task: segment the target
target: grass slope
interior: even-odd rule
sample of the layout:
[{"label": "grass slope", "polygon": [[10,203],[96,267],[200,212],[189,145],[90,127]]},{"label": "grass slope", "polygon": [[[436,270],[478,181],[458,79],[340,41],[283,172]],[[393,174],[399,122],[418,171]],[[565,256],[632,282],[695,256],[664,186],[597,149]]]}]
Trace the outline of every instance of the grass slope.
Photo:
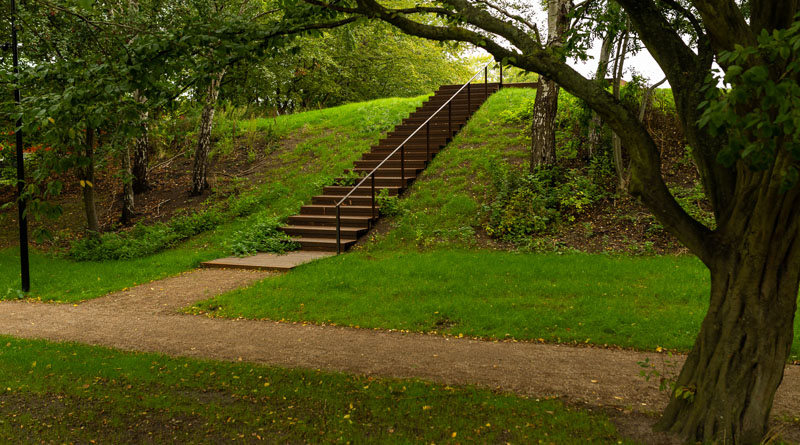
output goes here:
[{"label": "grass slope", "polygon": [[[278,117],[277,119],[256,119],[247,123],[245,127],[258,131],[268,130],[282,134],[284,149],[274,152],[278,158],[277,167],[267,172],[263,184],[252,190],[243,185],[240,195],[233,196],[240,200],[250,200],[247,204],[258,210],[248,216],[223,224],[172,249],[138,259],[77,263],[50,253],[34,252],[32,258],[32,293],[28,296],[47,301],[72,302],[100,296],[109,292],[170,275],[196,267],[200,262],[229,254],[228,246],[238,230],[248,230],[256,219],[266,216],[285,217],[294,213],[326,184],[346,168],[385,133],[421,103],[426,97],[399,99],[385,99]],[[0,298],[17,298],[19,294],[19,268],[18,249],[2,249],[0,253]]]},{"label": "grass slope", "polygon": [[[399,204],[400,214],[388,220],[389,230],[376,236],[355,252],[298,268],[286,276],[271,278],[248,289],[227,294],[199,304],[188,311],[217,316],[280,319],[376,328],[397,329],[491,338],[603,344],[649,350],[660,347],[685,351],[692,346],[707,308],[709,281],[707,269],[692,256],[621,256],[577,254],[562,255],[500,252],[477,248],[480,244],[481,207],[488,199],[493,162],[521,162],[527,155],[527,141],[518,128],[498,122],[504,110],[515,108],[536,94],[532,90],[506,89],[492,96],[445,151],[441,152]],[[797,318],[792,360],[800,360],[800,317]]]},{"label": "grass slope", "polygon": [[536,400],[467,387],[451,387],[414,380],[375,379],[314,371],[286,370],[241,363],[227,363],[170,358],[161,355],[126,353],[103,348],[0,337],[0,441],[11,443],[36,442],[119,443],[214,443],[229,441],[297,443],[301,442],[442,443],[472,442],[479,443],[570,443],[581,437],[581,442],[608,443],[618,441],[615,429],[604,416],[568,407],[556,400]]}]

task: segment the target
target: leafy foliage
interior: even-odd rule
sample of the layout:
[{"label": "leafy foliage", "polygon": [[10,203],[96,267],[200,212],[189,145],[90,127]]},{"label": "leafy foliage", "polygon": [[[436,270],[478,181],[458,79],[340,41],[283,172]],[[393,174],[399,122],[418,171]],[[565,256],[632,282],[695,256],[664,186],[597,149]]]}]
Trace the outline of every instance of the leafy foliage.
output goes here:
[{"label": "leafy foliage", "polygon": [[531,173],[525,174],[498,163],[495,169],[494,186],[497,191],[493,202],[484,208],[487,216],[486,230],[491,235],[508,241],[521,242],[530,235],[547,231],[564,219],[573,220],[575,215],[583,212],[585,208],[604,196],[604,192],[591,179],[575,170],[558,167],[542,167]]},{"label": "leafy foliage", "polygon": [[299,248],[299,244],[294,241],[286,234],[278,229],[282,224],[280,220],[274,217],[263,216],[258,218],[252,226],[244,230],[237,231],[233,236],[231,242],[231,250],[234,255],[239,256],[245,256],[252,255],[258,252],[265,252],[282,253]]},{"label": "leafy foliage", "polygon": [[98,237],[87,237],[73,242],[69,254],[74,259],[78,261],[97,261],[127,259],[145,256],[176,245],[179,242],[215,227],[223,221],[223,214],[219,210],[210,209],[199,212],[174,218],[168,224],[160,223],[149,225],[136,225],[131,231],[119,233],[111,232],[103,234]]},{"label": "leafy foliage", "polygon": [[[787,151],[792,161],[784,167],[785,189],[794,186],[799,176],[797,163],[800,159],[800,50],[800,20],[796,20],[788,29],[780,29],[770,33],[764,30],[759,34],[755,48],[736,45],[734,50],[722,54],[718,62],[726,67],[724,81],[732,86],[729,90],[723,91],[707,86],[707,100],[700,105],[706,107],[699,123],[713,135],[727,135],[728,145],[719,152],[718,160],[728,167],[741,160],[753,170],[763,170],[772,166],[781,151]],[[772,73],[768,67],[781,67]],[[709,75],[709,84],[717,82]]]}]

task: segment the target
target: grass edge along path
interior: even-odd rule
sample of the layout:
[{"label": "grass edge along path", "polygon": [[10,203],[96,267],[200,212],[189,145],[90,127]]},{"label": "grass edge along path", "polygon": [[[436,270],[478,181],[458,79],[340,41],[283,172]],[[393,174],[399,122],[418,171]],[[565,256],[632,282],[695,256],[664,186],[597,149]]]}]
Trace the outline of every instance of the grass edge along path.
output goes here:
[{"label": "grass edge along path", "polygon": [[569,407],[557,400],[538,400],[471,387],[452,387],[418,380],[373,378],[309,370],[290,370],[244,363],[232,363],[168,357],[159,354],[122,352],[109,348],[0,337],[0,427],[0,439],[16,443],[30,439],[88,442],[100,439],[113,442],[166,441],[197,442],[235,440],[311,441],[316,442],[363,440],[385,443],[432,442],[440,443],[475,442],[568,443],[580,438],[580,442],[622,443],[613,426],[604,415]]},{"label": "grass edge along path", "polygon": [[[604,344],[643,350],[670,349],[686,352],[692,345],[707,307],[709,272],[694,256],[637,257],[582,254],[526,254],[502,251],[437,249],[429,251],[354,252],[304,265],[285,275],[268,278],[248,288],[230,292],[196,304],[186,310],[192,313],[235,318],[265,319],[320,323],[356,327],[402,330],[494,339],[530,340],[547,342]],[[800,320],[796,324],[792,360],[797,360],[800,349]]]}]

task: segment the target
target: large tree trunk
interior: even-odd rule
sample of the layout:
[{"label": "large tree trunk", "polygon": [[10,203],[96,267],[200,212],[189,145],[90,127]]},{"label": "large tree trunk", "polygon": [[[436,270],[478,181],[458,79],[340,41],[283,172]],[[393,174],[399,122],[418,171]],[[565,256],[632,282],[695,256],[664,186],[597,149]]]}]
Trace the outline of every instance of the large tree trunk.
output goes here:
[{"label": "large tree trunk", "polygon": [[[559,87],[551,80],[540,75],[537,92],[534,104],[531,134],[531,147],[530,168],[532,172],[538,166],[555,164],[556,156],[555,129],[556,125],[555,121],[558,107],[558,97]],[[548,47],[556,49],[563,45],[563,38],[568,25],[568,13],[571,8],[571,0],[548,0]]]},{"label": "large tree trunk", "polygon": [[[693,348],[676,383],[677,394],[687,390],[688,398],[673,396],[657,428],[678,433],[688,440],[700,440],[704,442],[726,439],[727,443],[759,443],[764,437],[775,393],[783,377],[784,365],[789,355],[793,337],[793,323],[796,310],[799,265],[793,252],[794,261],[786,261],[786,245],[798,242],[795,235],[791,240],[773,236],[769,246],[755,256],[741,251],[730,255],[711,268],[712,291],[710,307]],[[758,236],[752,236],[743,243],[752,244]]]},{"label": "large tree trunk", "polygon": [[[142,132],[140,137],[136,139],[133,149],[133,161],[131,169],[131,173],[133,176],[132,188],[134,193],[139,194],[151,190],[151,185],[148,176],[149,153],[150,147],[149,138],[148,113],[144,111],[141,115],[142,122],[141,127]],[[141,95],[138,90],[134,92],[134,99],[141,103],[146,102],[146,98]]]},{"label": "large tree trunk", "polygon": [[775,393],[781,382],[793,339],[793,325],[796,312],[800,277],[800,194],[797,187],[785,193],[780,192],[781,175],[778,161],[774,172],[754,173],[747,182],[756,186],[737,190],[738,200],[727,224],[720,228],[717,252],[711,261],[707,261],[711,274],[711,293],[710,306],[694,346],[677,380],[674,393],[657,428],[678,433],[687,440],[709,442],[723,440],[727,443],[759,443],[764,437]]},{"label": "large tree trunk", "polygon": [[84,155],[88,160],[87,165],[79,168],[78,173],[82,188],[84,208],[87,221],[87,229],[91,234],[95,234],[99,232],[99,223],[96,210],[94,188],[94,158],[95,130],[91,128],[86,128],[86,137],[84,149]]},{"label": "large tree trunk", "polygon": [[191,196],[200,196],[208,187],[207,177],[208,161],[208,156],[210,149],[210,140],[216,103],[218,97],[220,84],[225,74],[225,69],[212,78],[207,90],[206,103],[202,112],[197,145],[194,158],[194,163],[192,185],[190,192]]},{"label": "large tree trunk", "polygon": [[[604,86],[607,84],[606,79],[610,57],[613,48],[613,44],[616,37],[616,32],[608,31],[604,37],[598,62],[598,67],[595,76],[595,81]],[[591,159],[599,152],[602,139],[602,121],[596,111],[592,111],[592,118],[589,125],[588,138],[588,155]]]}]

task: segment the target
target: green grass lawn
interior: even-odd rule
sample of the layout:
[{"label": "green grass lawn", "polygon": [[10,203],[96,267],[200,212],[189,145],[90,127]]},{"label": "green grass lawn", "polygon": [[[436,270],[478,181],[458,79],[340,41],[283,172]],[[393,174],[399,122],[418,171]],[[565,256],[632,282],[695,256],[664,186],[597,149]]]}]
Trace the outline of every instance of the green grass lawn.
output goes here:
[{"label": "green grass lawn", "polygon": [[[696,258],[688,256],[635,257],[579,254],[529,254],[484,250],[440,250],[431,251],[355,252],[305,265],[285,275],[267,279],[249,288],[229,293],[199,304],[188,310],[229,317],[267,318],[277,320],[307,321],[374,328],[399,329],[501,339],[505,338],[614,345],[649,350],[661,347],[685,351],[691,347],[707,307],[709,276],[707,270]],[[793,358],[797,359],[800,352],[800,320],[798,316]]]},{"label": "green grass lawn", "polygon": [[537,400],[468,387],[452,387],[415,380],[376,379],[315,371],[277,369],[243,363],[228,363],[171,358],[152,354],[127,353],[103,348],[0,337],[0,440],[11,443],[36,442],[119,443],[216,443],[226,441],[308,442],[453,443],[465,442],[480,443],[574,443],[577,437],[583,443],[621,443],[612,424],[602,415],[565,406],[557,400]]}]

